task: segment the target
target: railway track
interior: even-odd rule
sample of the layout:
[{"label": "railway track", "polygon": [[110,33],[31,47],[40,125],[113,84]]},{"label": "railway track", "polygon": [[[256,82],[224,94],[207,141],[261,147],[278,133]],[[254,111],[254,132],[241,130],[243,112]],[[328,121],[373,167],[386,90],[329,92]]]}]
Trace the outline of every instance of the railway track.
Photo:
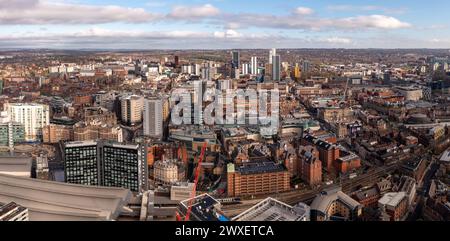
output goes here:
[{"label": "railway track", "polygon": [[[357,187],[371,186],[375,184],[380,178],[393,171],[398,167],[395,166],[388,166],[384,167],[380,167],[369,172],[351,179],[346,180],[341,183],[342,191],[349,194],[353,192]],[[320,188],[313,190],[294,190],[289,192],[281,193],[273,195],[268,195],[277,199],[290,205],[294,205],[300,202],[309,203],[322,191],[330,186],[321,186]],[[244,211],[248,209],[263,199],[256,199],[254,200],[247,200],[243,203],[234,205],[229,205],[223,206],[222,210],[229,216],[231,217],[235,216]]]}]

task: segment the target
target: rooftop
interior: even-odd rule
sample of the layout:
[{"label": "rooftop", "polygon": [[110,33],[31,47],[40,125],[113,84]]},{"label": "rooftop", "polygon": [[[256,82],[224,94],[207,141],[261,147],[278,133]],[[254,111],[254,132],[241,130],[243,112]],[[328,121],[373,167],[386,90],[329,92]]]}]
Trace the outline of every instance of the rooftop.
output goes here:
[{"label": "rooftop", "polygon": [[0,156],[0,174],[7,174],[16,176],[29,177],[31,176],[32,157],[7,156]]},{"label": "rooftop", "polygon": [[305,204],[301,203],[299,206],[293,207],[270,197],[268,197],[254,206],[233,218],[233,221],[298,221],[302,220],[306,221],[309,217],[309,207]]},{"label": "rooftop", "polygon": [[353,199],[349,196],[343,192],[342,193],[341,188],[334,188],[323,191],[322,193],[321,193],[316,197],[311,205],[311,209],[313,210],[317,210],[323,213],[327,213],[327,211],[331,204],[336,201],[340,201],[346,205],[349,209],[356,209],[359,205],[360,207],[360,203]]},{"label": "rooftop", "polygon": [[391,193],[386,193],[378,202],[383,205],[392,207],[396,207],[406,196],[406,193],[404,192],[389,192]]},{"label": "rooftop", "polygon": [[441,156],[440,160],[441,162],[445,162],[450,163],[450,149],[447,149]]},{"label": "rooftop", "polygon": [[0,221],[6,221],[10,220],[16,215],[21,213],[27,209],[13,202],[12,202],[5,205],[0,204]]},{"label": "rooftop", "polygon": [[265,161],[261,162],[252,162],[244,163],[240,166],[235,168],[236,171],[241,173],[245,175],[252,174],[266,173],[273,172],[281,172],[286,170],[286,169],[283,165],[270,161]]},{"label": "rooftop", "polygon": [[203,194],[190,199],[185,200],[180,203],[183,209],[187,210],[190,205],[191,209],[191,215],[194,216],[194,220],[201,221],[223,221],[228,220],[220,211],[220,202],[218,201],[208,194]]},{"label": "rooftop", "polygon": [[29,178],[0,174],[0,203],[5,203],[14,202],[21,206],[28,208],[30,221],[45,221],[49,220],[56,221],[83,220],[113,220],[117,218],[131,197],[131,193],[128,189],[69,184],[58,182],[41,180]]}]

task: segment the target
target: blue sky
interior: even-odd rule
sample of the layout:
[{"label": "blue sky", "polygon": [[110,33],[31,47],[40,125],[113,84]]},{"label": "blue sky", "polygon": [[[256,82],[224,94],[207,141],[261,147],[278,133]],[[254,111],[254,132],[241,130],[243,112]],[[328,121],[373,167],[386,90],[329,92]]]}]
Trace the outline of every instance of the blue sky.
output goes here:
[{"label": "blue sky", "polygon": [[450,48],[450,18],[448,14],[450,2],[441,0],[380,0],[375,1],[337,0],[286,0],[282,1],[254,0],[132,0],[123,1],[102,0],[0,0],[0,48],[90,48],[161,49],[269,48],[273,47],[282,48]]}]

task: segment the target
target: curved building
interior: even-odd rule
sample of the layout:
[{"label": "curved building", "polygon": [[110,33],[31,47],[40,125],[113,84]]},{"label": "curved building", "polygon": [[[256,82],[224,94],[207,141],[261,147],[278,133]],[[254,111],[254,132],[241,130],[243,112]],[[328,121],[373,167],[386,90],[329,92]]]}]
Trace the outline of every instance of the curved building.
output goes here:
[{"label": "curved building", "polygon": [[107,220],[115,220],[128,203],[131,197],[131,193],[128,189],[68,184],[59,182],[47,181],[23,177],[0,174],[0,203],[8,203],[13,202],[29,210],[29,221],[84,221]]}]

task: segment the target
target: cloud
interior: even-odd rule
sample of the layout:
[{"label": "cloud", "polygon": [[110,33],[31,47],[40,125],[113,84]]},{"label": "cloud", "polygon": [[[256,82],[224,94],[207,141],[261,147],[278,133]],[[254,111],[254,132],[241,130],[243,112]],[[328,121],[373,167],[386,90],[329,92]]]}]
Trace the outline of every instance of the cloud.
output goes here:
[{"label": "cloud", "polygon": [[172,10],[170,14],[168,14],[168,18],[181,19],[186,20],[200,18],[205,18],[217,16],[221,13],[219,9],[210,4],[204,4],[206,5],[196,6],[175,6]]},{"label": "cloud", "polygon": [[[3,6],[0,10],[0,24],[6,25],[17,24],[27,24],[31,25],[44,24],[98,24],[114,22],[137,23],[149,22],[158,18],[158,15],[147,12],[141,8],[129,8],[112,5],[100,6],[68,3],[62,2],[52,2],[41,0],[18,0],[18,2],[11,0],[12,4],[5,8]],[[0,5],[7,5],[6,0],[1,0]]]},{"label": "cloud", "polygon": [[304,7],[299,7],[295,9],[294,13],[300,15],[310,15],[314,13],[314,10],[310,8]]},{"label": "cloud", "polygon": [[74,3],[69,3],[64,0],[51,1],[45,0],[20,0],[12,1],[0,0],[0,6],[4,6],[0,11],[0,24],[6,25],[23,24],[27,25],[54,24],[66,25],[71,24],[101,24],[117,22],[130,23],[144,23],[162,21],[166,22],[181,21],[194,21],[214,25],[221,25],[226,29],[234,29],[255,27],[260,28],[269,28],[303,30],[337,30],[394,29],[411,27],[410,23],[403,22],[393,17],[382,15],[366,15],[344,18],[328,18],[312,15],[315,10],[305,7],[299,7],[289,14],[279,15],[244,13],[239,14],[222,12],[216,7],[210,4],[189,6],[179,5],[174,7],[171,12],[165,15],[148,12],[142,8],[129,8],[112,5],[89,5]]},{"label": "cloud", "polygon": [[39,2],[41,0],[0,0],[0,10],[17,9],[27,9],[35,7]]},{"label": "cloud", "polygon": [[320,30],[356,30],[379,29],[393,29],[408,28],[412,26],[409,23],[403,22],[393,17],[381,15],[376,15],[360,16],[344,18],[331,18],[309,17],[294,15],[276,15],[254,14],[236,14],[224,16],[223,20],[228,28],[234,27],[235,28],[252,27],[267,28],[286,29],[309,30],[319,31]]},{"label": "cloud", "polygon": [[251,33],[239,32],[235,30],[230,30],[210,32],[198,31],[187,31],[183,30],[173,31],[116,30],[100,28],[89,28],[73,32],[29,31],[20,33],[10,34],[0,33],[0,48],[40,48],[63,49],[209,49],[262,48],[373,48],[450,48],[450,42],[446,39],[420,39],[391,34],[382,34],[365,37],[354,37],[350,38],[339,36],[310,36],[294,37],[290,35]]},{"label": "cloud", "polygon": [[374,5],[364,5],[360,6],[354,5],[331,5],[326,8],[331,11],[351,12],[372,11],[380,11],[386,14],[401,14],[406,13],[407,9],[406,7],[394,8],[390,8]]},{"label": "cloud", "polygon": [[240,38],[244,36],[240,33],[234,30],[230,29],[229,29],[224,32],[222,32],[218,31],[214,32],[214,36],[218,38]]},{"label": "cloud", "polygon": [[393,29],[408,28],[412,26],[408,23],[402,22],[396,18],[382,15],[371,15],[369,16],[363,16],[351,17],[338,20],[337,22],[348,28],[368,28],[389,29]]},{"label": "cloud", "polygon": [[327,38],[322,41],[324,41],[328,43],[335,44],[351,44],[353,42],[352,39],[339,37],[329,37],[331,38]]}]

